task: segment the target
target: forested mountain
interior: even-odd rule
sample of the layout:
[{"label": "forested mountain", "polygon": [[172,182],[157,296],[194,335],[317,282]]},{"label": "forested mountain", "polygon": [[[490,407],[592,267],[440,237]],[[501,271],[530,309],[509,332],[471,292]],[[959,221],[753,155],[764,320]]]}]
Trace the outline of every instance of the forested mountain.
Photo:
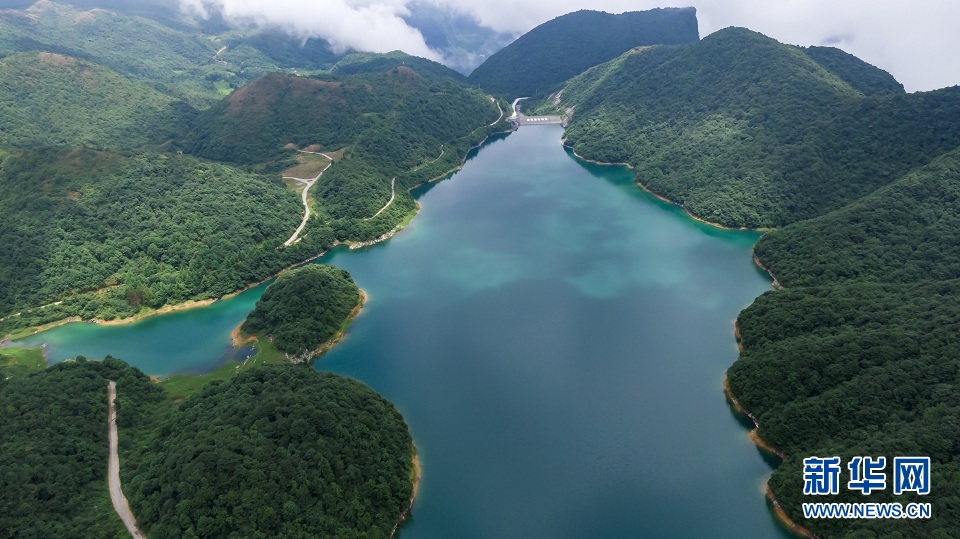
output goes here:
[{"label": "forested mountain", "polygon": [[365,73],[382,73],[394,68],[404,66],[414,71],[421,76],[434,79],[441,79],[446,78],[461,82],[465,81],[466,77],[446,66],[423,58],[409,55],[401,51],[395,51],[390,53],[381,54],[369,53],[353,53],[346,56],[333,65],[328,71],[336,75],[351,75]]},{"label": "forested mountain", "polygon": [[287,365],[260,367],[245,371],[228,382],[213,382],[181,405],[178,411],[163,422],[140,458],[131,459],[123,483],[138,523],[150,538],[201,537],[388,537],[411,500],[413,443],[404,420],[392,405],[361,382],[308,368]]},{"label": "forested mountain", "polygon": [[[630,52],[604,66],[598,66],[568,83],[560,96],[560,107],[573,107],[575,111],[565,140],[578,154],[593,160],[630,163],[635,169],[637,180],[653,191],[679,203],[699,217],[728,226],[771,227],[817,216],[856,200],[960,144],[960,88],[907,95],[876,69],[835,52],[813,52],[784,44],[745,29],[728,28],[687,46],[641,48]],[[822,66],[814,58],[828,58]]]},{"label": "forested mountain", "polygon": [[[286,163],[296,153],[291,147],[329,154],[343,150],[343,157],[325,172],[314,197],[319,219],[330,223],[340,240],[371,238],[388,231],[413,209],[413,201],[406,189],[457,167],[469,149],[492,132],[507,127],[503,106],[478,90],[456,80],[461,76],[438,64],[400,54],[354,56],[343,68],[358,74],[332,74],[309,77],[275,74],[254,81],[202,113],[185,142],[186,151],[206,158],[243,164]],[[371,220],[391,199],[389,210]],[[407,65],[407,61],[422,71],[424,75]]]},{"label": "forested mountain", "polygon": [[491,56],[471,73],[468,80],[486,91],[512,99],[551,91],[559,84],[591,67],[616,57],[634,47],[646,45],[690,43],[700,39],[695,8],[659,8],[640,12],[628,12],[617,15],[596,11],[583,10],[561,16],[538,26]]},{"label": "forested mountain", "polygon": [[87,61],[49,52],[24,52],[0,59],[0,118],[4,119],[0,133],[0,146],[7,147],[15,146],[29,148],[57,146],[70,146],[120,150],[131,150],[149,145],[156,146],[182,135],[195,113],[191,108],[143,83],[130,80],[108,69]]},{"label": "forested mountain", "polygon": [[[932,458],[932,495],[920,498],[896,497],[896,501],[930,501],[936,518],[924,521],[809,521],[804,524],[825,537],[852,537],[864,527],[883,536],[950,537],[960,534],[960,481],[960,386],[956,383],[960,365],[960,204],[960,148],[941,157],[845,208],[768,233],[757,243],[756,254],[788,289],[766,293],[740,315],[739,324],[744,352],[728,373],[731,391],[758,419],[760,437],[788,455],[769,483],[789,516],[801,522],[802,458],[812,455],[840,455],[845,461],[854,455],[924,455]],[[888,493],[872,496],[869,501],[892,501]],[[858,493],[837,501],[862,501]]]},{"label": "forested mountain", "polygon": [[300,268],[285,272],[269,286],[241,326],[241,331],[268,339],[277,350],[294,356],[299,361],[311,359],[317,350],[344,332],[346,326],[362,304],[362,294],[347,271],[327,265],[310,264]]},{"label": "forested mountain", "polygon": [[162,389],[137,369],[110,357],[103,361],[71,360],[25,376],[0,377],[0,502],[0,528],[4,537],[121,537],[126,530],[112,507],[106,482],[108,454],[107,380],[117,382],[116,402],[122,486],[141,528],[151,537],[299,537],[303,536],[388,537],[411,500],[413,443],[403,418],[391,404],[360,382],[307,368],[282,366],[250,368],[229,382],[214,382],[176,408]]},{"label": "forested mountain", "polygon": [[892,75],[840,49],[834,47],[813,46],[800,49],[822,67],[834,74],[857,90],[867,95],[904,93],[903,85],[896,80]]},{"label": "forested mountain", "polygon": [[180,12],[176,3],[152,1],[74,0],[62,3],[41,0],[15,4],[12,9],[0,9],[0,57],[23,51],[43,51],[57,53],[99,64],[131,79],[148,83],[163,92],[201,108],[208,106],[230,90],[267,73],[292,69],[327,69],[344,55],[331,53],[325,42],[317,40],[302,41],[276,32],[232,29],[220,22],[195,20]]},{"label": "forested mountain", "polygon": [[81,360],[61,363],[27,376],[0,377],[0,482],[0,528],[4,537],[120,537],[126,532],[112,506],[106,482],[108,453],[107,380],[117,381],[117,421],[128,443],[142,432],[133,425],[152,427],[156,408],[165,402],[164,392],[139,371],[118,360],[109,358],[101,362]]},{"label": "forested mountain", "polygon": [[[226,30],[211,36],[193,19],[159,17],[162,6],[147,1],[118,11],[101,9],[112,1],[84,0],[65,5],[42,0],[23,8],[0,10],[0,56],[0,95],[0,183],[3,187],[0,203],[9,224],[0,230],[0,334],[73,316],[109,319],[129,316],[170,304],[221,297],[327,249],[337,241],[367,241],[388,233],[415,211],[408,187],[455,169],[466,152],[491,132],[505,127],[497,103],[463,82],[463,76],[445,66],[404,54],[336,56],[317,40],[301,44],[275,33]],[[323,170],[328,158],[294,151],[307,147],[337,160],[307,197],[312,216],[294,242],[285,242],[297,228],[305,209],[298,196],[304,185],[294,179],[287,188],[279,178],[281,169],[292,167],[284,175],[309,179]],[[278,73],[280,61],[313,68],[336,66],[331,74],[311,78]],[[262,72],[274,72],[217,101],[212,100]]]},{"label": "forested mountain", "polygon": [[312,256],[334,241],[332,231],[318,226],[301,242],[285,249],[277,249],[298,225],[302,208],[296,195],[287,190],[279,180],[187,156],[148,153],[131,156],[80,149],[0,151],[0,210],[6,218],[0,234],[0,309],[4,314],[0,332],[73,316],[108,318],[130,316],[143,310],[188,300],[219,297],[268,276],[283,267]]}]

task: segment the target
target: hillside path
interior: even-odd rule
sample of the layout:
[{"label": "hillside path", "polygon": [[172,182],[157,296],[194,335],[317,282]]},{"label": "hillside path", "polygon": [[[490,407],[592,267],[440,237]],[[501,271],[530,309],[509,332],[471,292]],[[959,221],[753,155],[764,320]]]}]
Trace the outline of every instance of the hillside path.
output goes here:
[{"label": "hillside path", "polygon": [[499,103],[495,99],[495,98],[491,96],[490,98],[497,106],[498,110],[500,114],[497,120],[489,124],[488,123],[488,127],[491,127],[497,124],[503,118],[504,112],[501,107]]},{"label": "hillside path", "polygon": [[394,200],[395,196],[395,176],[391,182],[391,196],[387,203],[378,211],[371,217],[362,220],[370,220],[376,217],[386,210]]},{"label": "hillside path", "polygon": [[[333,163],[332,159],[323,154],[319,154],[332,160],[327,165],[316,177],[309,179],[298,178],[287,176],[283,176],[284,179],[291,179],[306,184],[301,197],[305,209],[305,213],[302,222],[290,238],[283,245],[288,246],[299,240],[299,236],[307,223],[311,214],[307,199],[309,190],[312,186]],[[316,153],[314,152],[303,152],[306,153]]]},{"label": "hillside path", "polygon": [[108,480],[111,499],[114,509],[120,517],[131,536],[135,539],[145,539],[144,535],[136,526],[136,520],[131,511],[127,500],[122,492],[119,473],[118,434],[116,423],[115,399],[116,395],[116,382],[111,380],[108,384],[108,429],[109,445]]}]

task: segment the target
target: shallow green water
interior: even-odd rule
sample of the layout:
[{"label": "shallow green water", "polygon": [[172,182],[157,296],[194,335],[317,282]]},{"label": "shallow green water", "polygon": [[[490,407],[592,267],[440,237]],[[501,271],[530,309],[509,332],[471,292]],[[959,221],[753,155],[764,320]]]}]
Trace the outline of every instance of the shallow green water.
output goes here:
[{"label": "shallow green water", "polygon": [[[404,537],[782,537],[762,498],[762,485],[770,470],[726,405],[721,387],[724,371],[737,357],[732,324],[738,312],[769,287],[768,277],[752,265],[750,251],[757,234],[719,230],[694,221],[636,188],[627,169],[583,164],[561,148],[559,126],[528,127],[486,146],[453,178],[418,192],[422,211],[409,227],[390,241],[361,251],[334,250],[320,261],[346,268],[371,297],[344,341],[317,362],[317,367],[362,379],[396,404],[409,422],[422,460],[424,476],[411,521],[401,530]],[[74,324],[33,337],[28,343],[48,342],[51,357],[116,355],[155,375],[212,367],[229,351],[228,336],[263,291],[261,287],[206,308],[158,317],[128,326],[108,327]]]}]

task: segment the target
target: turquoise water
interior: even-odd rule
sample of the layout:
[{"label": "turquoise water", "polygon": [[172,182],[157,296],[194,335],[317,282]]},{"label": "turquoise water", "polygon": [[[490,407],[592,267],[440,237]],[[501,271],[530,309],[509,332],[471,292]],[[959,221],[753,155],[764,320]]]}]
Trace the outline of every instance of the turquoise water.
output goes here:
[{"label": "turquoise water", "polygon": [[[532,126],[487,144],[454,178],[419,190],[421,212],[408,228],[387,242],[355,252],[338,247],[320,261],[348,269],[370,298],[343,342],[316,362],[316,367],[359,378],[396,404],[410,424],[425,474],[411,519],[402,530],[401,537],[784,537],[765,505],[761,489],[770,469],[726,404],[722,392],[723,372],[738,356],[732,333],[736,314],[769,287],[769,278],[752,264],[750,252],[756,233],[720,230],[696,222],[637,188],[628,169],[582,163],[562,148],[560,126]],[[155,375],[215,367],[229,352],[229,331],[243,319],[263,290],[263,286],[209,307],[162,316],[125,326],[68,325],[28,339],[28,345],[47,341],[50,359],[114,354]]]}]

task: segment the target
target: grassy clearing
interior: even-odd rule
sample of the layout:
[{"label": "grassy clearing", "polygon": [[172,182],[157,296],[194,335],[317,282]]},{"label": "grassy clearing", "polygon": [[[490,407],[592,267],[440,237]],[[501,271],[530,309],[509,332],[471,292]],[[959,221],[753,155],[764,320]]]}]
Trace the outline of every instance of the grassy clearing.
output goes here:
[{"label": "grassy clearing", "polygon": [[328,158],[316,154],[298,153],[296,157],[298,164],[283,171],[281,175],[304,179],[314,178],[324,170],[330,162]]},{"label": "grassy clearing", "polygon": [[289,178],[284,178],[283,181],[287,188],[294,192],[298,195],[301,195],[303,190],[307,185],[303,183]]},{"label": "grassy clearing", "polygon": [[46,368],[46,362],[43,356],[43,351],[41,347],[33,348],[10,347],[0,349],[0,373],[6,378],[24,376],[36,372],[41,371]]},{"label": "grassy clearing", "polygon": [[233,92],[233,88],[231,88],[229,83],[223,80],[219,80],[214,83],[215,88],[220,96],[226,96]]},{"label": "grassy clearing", "polygon": [[289,364],[284,354],[276,350],[268,339],[258,339],[254,345],[256,352],[247,360],[240,362],[229,361],[214,371],[200,375],[183,374],[170,376],[162,381],[161,385],[168,393],[173,400],[177,401],[185,399],[197,392],[210,382],[216,380],[229,380],[241,372],[259,365],[282,364]]}]

